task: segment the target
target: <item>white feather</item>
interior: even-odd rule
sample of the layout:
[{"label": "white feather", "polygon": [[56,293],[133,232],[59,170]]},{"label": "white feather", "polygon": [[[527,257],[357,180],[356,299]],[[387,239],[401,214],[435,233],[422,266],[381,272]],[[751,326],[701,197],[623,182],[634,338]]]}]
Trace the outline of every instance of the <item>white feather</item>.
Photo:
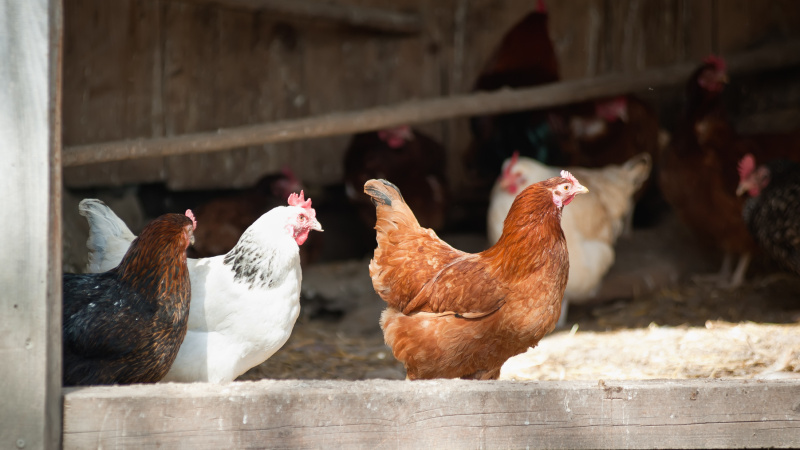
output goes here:
[{"label": "white feather", "polygon": [[[649,176],[652,161],[648,154],[639,154],[622,165],[611,165],[597,169],[573,167],[568,170],[591,192],[577,197],[563,209],[561,225],[566,239],[569,256],[569,276],[564,296],[564,303],[592,298],[599,288],[603,278],[614,262],[614,245],[623,228],[623,224],[633,208],[633,195]],[[487,217],[488,239],[492,245],[500,238],[505,218],[515,197],[500,186],[499,180],[492,189]],[[511,175],[520,175],[523,181],[517,192],[534,183],[559,176],[560,168],[550,167],[530,158],[520,157],[511,171]],[[563,313],[558,323],[562,326],[566,317]]]}]

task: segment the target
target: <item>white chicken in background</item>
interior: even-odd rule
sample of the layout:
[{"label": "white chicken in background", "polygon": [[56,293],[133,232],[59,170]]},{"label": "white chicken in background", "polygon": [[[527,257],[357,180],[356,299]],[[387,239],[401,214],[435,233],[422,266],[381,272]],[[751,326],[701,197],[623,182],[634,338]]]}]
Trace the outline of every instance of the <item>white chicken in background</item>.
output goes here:
[{"label": "white chicken in background", "polygon": [[[592,298],[600,287],[602,279],[614,262],[614,245],[633,209],[633,195],[647,179],[651,171],[652,161],[648,154],[642,153],[630,159],[622,165],[612,165],[595,169],[576,167],[566,168],[572,173],[589,189],[589,194],[576,198],[569,208],[564,209],[561,222],[569,254],[569,274],[558,325],[563,326],[566,322],[568,303]],[[547,166],[534,159],[515,155],[504,162],[502,173],[492,189],[487,218],[487,228],[489,243],[494,244],[502,234],[503,223],[516,195],[529,185],[558,175],[562,168]]]},{"label": "white chicken in background", "polygon": [[[226,254],[214,257],[188,260],[192,294],[187,333],[173,364],[163,381],[227,383],[271,357],[288,339],[300,310],[299,300],[302,278],[299,250],[311,230],[323,231],[309,200],[305,200],[302,193],[289,195],[288,206],[276,207],[264,214],[245,231],[234,248]],[[101,200],[85,199],[79,205],[79,213],[86,217],[90,225],[88,272],[95,273],[106,271],[117,266],[135,237],[124,223]]]}]

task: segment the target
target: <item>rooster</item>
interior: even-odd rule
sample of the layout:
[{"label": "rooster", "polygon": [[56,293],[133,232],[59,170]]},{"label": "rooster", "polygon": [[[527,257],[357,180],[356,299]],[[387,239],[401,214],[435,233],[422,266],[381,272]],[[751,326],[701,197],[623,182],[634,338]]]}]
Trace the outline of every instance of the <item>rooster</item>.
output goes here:
[{"label": "rooster", "polygon": [[[264,214],[245,231],[233,249],[224,255],[214,257],[188,260],[188,270],[193,292],[193,302],[188,321],[188,332],[175,361],[163,381],[205,381],[225,384],[272,356],[288,339],[300,310],[299,299],[302,277],[298,247],[305,242],[311,230],[323,231],[310,202],[302,192],[290,195],[287,206],[276,207]],[[113,212],[98,200],[86,199],[81,202],[78,212],[87,217],[90,227],[88,272],[97,272],[114,265],[129,244],[132,234]]]},{"label": "rooster", "polygon": [[406,194],[407,202],[418,212],[420,223],[424,226],[439,230],[444,226],[447,201],[447,182],[445,174],[446,160],[446,151],[440,144],[424,134],[406,125],[379,131],[355,134],[346,152],[344,164],[344,175],[346,192],[350,202],[356,206],[360,218],[366,226],[371,227],[375,220],[375,208],[356,191],[368,180],[376,177],[393,179]]},{"label": "rooster", "polygon": [[502,365],[510,357],[525,351],[553,329],[559,316],[569,268],[567,248],[560,223],[562,208],[571,202],[577,194],[588,192],[570,173],[563,171],[561,175],[529,186],[514,200],[499,242],[486,251],[476,254],[461,252],[439,239],[433,231],[421,227],[396,186],[386,180],[369,180],[363,187],[377,208],[377,247],[369,266],[374,289],[388,305],[380,320],[386,342],[392,349],[394,356],[405,365],[408,379],[456,378],[475,379],[497,379]]},{"label": "rooster", "polygon": [[[621,165],[611,165],[598,169],[573,167],[568,170],[579,177],[587,187],[604,195],[590,194],[579,199],[563,213],[561,223],[569,252],[569,281],[566,287],[558,326],[564,326],[566,319],[568,302],[589,299],[597,292],[604,276],[614,262],[614,245],[623,228],[624,221],[632,214],[634,194],[647,179],[652,166],[649,154],[643,152]],[[498,241],[503,231],[503,224],[517,194],[529,185],[559,175],[559,169],[547,166],[531,158],[520,157],[516,154],[505,162],[502,174],[492,190],[487,218],[488,239],[493,244]]]},{"label": "rooster", "polygon": [[743,217],[751,233],[760,247],[772,258],[796,274],[800,275],[800,209],[800,163],[784,160],[774,160],[757,168],[753,154],[747,154],[739,163],[740,182],[737,188],[737,195],[749,194],[750,198],[746,200],[743,212]]},{"label": "rooster", "polygon": [[145,227],[138,238],[134,239],[120,261],[107,271],[94,274],[63,274],[63,384],[67,386],[77,385],[145,383],[157,382],[164,377],[175,359],[187,330],[191,289],[187,264],[186,250],[193,241],[193,234],[196,224],[191,212],[187,210],[186,215],[170,214],[160,216]]}]

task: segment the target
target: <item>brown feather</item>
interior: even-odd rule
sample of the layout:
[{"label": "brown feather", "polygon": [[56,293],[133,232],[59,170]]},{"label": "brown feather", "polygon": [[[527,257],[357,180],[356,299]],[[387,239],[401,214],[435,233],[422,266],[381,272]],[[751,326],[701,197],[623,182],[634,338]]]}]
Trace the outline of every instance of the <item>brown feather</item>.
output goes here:
[{"label": "brown feather", "polygon": [[420,227],[395,186],[382,180],[370,180],[365,185],[365,192],[373,198],[377,211],[376,225],[378,246],[370,263],[370,272],[376,292],[389,304],[381,319],[385,339],[397,359],[405,364],[409,378],[497,378],[501,366],[509,357],[525,351],[553,329],[559,316],[568,270],[567,250],[560,224],[561,210],[553,203],[551,190],[567,179],[554,178],[529,186],[517,197],[508,215],[502,237],[495,246],[481,253],[469,254],[455,249],[439,239],[433,231]]}]

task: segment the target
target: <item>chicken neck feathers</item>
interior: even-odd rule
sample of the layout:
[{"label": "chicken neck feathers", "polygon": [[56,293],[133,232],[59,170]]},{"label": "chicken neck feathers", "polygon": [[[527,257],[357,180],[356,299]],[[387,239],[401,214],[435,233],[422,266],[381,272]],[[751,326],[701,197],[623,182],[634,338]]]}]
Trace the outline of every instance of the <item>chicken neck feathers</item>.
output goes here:
[{"label": "chicken neck feathers", "polygon": [[156,382],[165,376],[175,358],[186,333],[191,295],[191,290],[186,262],[186,241],[164,227],[160,217],[146,227],[141,237],[134,240],[118,267],[106,272],[95,274],[63,274],[63,327],[64,385],[70,385]]}]

